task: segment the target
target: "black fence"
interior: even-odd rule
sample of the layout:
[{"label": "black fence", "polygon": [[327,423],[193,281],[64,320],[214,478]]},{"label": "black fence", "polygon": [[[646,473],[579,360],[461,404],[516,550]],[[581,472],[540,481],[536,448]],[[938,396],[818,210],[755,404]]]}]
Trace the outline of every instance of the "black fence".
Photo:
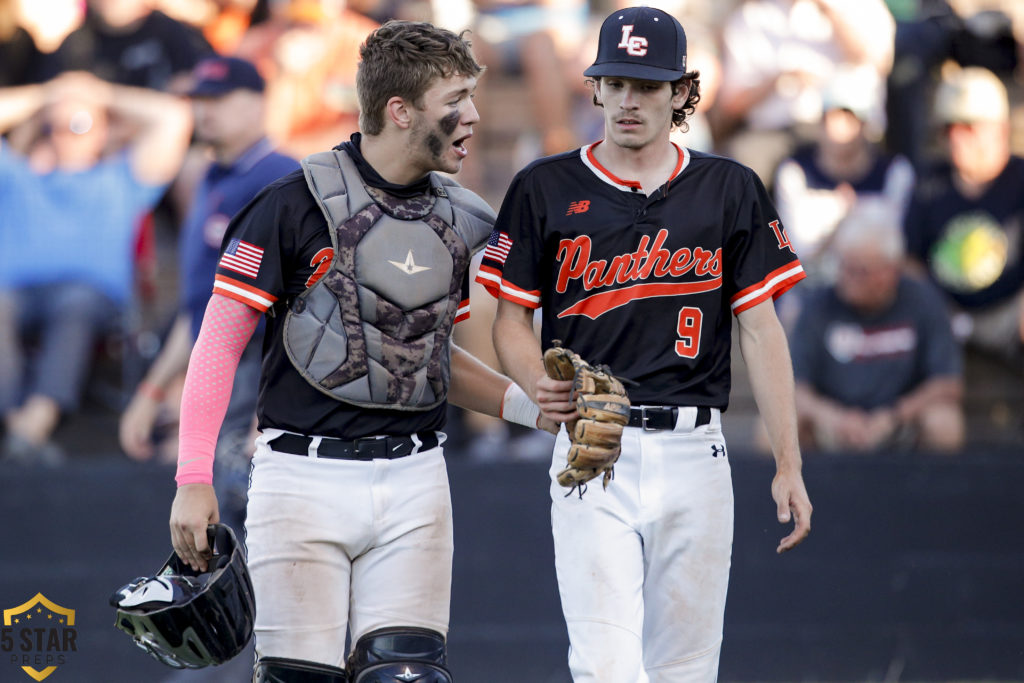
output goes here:
[{"label": "black fence", "polygon": [[[721,681],[1024,681],[1024,447],[1020,452],[964,453],[956,457],[807,457],[805,476],[815,507],[813,536],[796,551],[780,557],[773,551],[784,530],[777,523],[769,490],[773,465],[732,453],[737,506],[735,543],[720,677]],[[86,458],[54,471],[21,469],[0,463],[0,609],[13,610],[40,593],[56,605],[75,610],[75,649],[51,642],[33,643],[33,659],[26,660],[19,640],[0,641],[0,681],[32,681],[20,667],[58,665],[47,683],[223,682],[248,680],[245,656],[218,669],[178,673],[154,662],[113,627],[113,611],[106,603],[111,591],[130,579],[156,570],[170,552],[166,520],[174,485],[171,469],[112,458]],[[545,463],[473,463],[452,452],[449,463],[456,517],[456,559],[450,639],[451,667],[459,683],[568,683],[567,644],[553,572]]]}]

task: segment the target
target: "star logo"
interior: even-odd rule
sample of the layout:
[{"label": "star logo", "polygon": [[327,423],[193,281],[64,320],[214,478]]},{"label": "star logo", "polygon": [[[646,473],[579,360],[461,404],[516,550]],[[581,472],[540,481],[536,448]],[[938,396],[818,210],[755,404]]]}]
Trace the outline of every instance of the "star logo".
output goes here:
[{"label": "star logo", "polygon": [[[4,640],[10,642],[14,630],[11,626],[25,624],[18,632],[21,636],[20,650],[24,652],[22,658],[14,657],[11,664],[20,665],[25,674],[37,682],[47,678],[61,665],[72,655],[61,654],[59,658],[52,652],[69,653],[77,651],[75,621],[75,610],[63,607],[37,593],[33,598],[15,608],[3,609]],[[39,667],[44,659],[47,666],[39,670],[29,665],[30,661]],[[4,645],[3,650],[11,649]]]},{"label": "star logo", "polygon": [[430,270],[430,267],[420,266],[415,264],[412,250],[409,250],[404,262],[399,262],[392,260],[387,261],[397,268],[409,275],[412,275],[426,270]]},{"label": "star logo", "polygon": [[421,678],[423,674],[418,674],[412,673],[408,667],[406,667],[405,671],[401,674],[393,676],[396,679],[408,683],[408,682],[415,681]]}]

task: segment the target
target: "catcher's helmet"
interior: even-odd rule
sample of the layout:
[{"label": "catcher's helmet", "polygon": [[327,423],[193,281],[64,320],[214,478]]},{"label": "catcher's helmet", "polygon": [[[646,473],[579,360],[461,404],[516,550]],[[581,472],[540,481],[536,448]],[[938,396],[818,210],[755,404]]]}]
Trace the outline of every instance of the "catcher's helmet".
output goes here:
[{"label": "catcher's helmet", "polygon": [[214,552],[205,573],[196,573],[173,553],[155,576],[137,578],[114,593],[109,601],[117,610],[115,626],[131,636],[136,644],[161,662],[175,668],[200,668],[224,663],[239,653],[252,637],[255,611],[252,583],[246,567],[244,551],[230,527],[218,523],[208,527],[208,537]]}]

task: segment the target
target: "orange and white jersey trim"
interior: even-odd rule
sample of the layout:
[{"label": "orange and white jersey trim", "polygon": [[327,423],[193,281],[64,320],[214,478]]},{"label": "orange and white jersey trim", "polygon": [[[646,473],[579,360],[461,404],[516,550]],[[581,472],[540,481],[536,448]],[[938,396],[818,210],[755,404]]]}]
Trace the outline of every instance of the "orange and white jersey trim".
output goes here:
[{"label": "orange and white jersey trim", "polygon": [[807,276],[799,261],[793,261],[767,275],[761,282],[746,288],[732,297],[730,301],[732,312],[736,315],[766,300],[770,297],[776,298]]},{"label": "orange and white jersey trim", "polygon": [[462,322],[470,317],[470,299],[466,299],[461,301],[457,309],[455,318],[454,319],[454,323]]},{"label": "orange and white jersey trim", "polygon": [[532,309],[539,308],[541,303],[540,290],[524,290],[502,278],[499,270],[486,266],[481,266],[476,279],[492,296],[505,299]]},{"label": "orange and white jersey trim", "polygon": [[265,312],[277,302],[277,297],[257,288],[219,274],[215,278],[213,291],[248,305],[261,312]]}]

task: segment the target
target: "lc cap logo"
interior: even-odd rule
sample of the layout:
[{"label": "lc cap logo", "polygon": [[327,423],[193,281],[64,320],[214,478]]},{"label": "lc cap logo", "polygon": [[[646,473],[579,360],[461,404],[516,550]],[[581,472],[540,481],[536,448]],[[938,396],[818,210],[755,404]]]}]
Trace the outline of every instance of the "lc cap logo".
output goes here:
[{"label": "lc cap logo", "polygon": [[3,626],[0,630],[0,651],[11,665],[19,666],[33,680],[42,681],[51,675],[58,667],[67,663],[67,653],[77,651],[75,620],[75,610],[63,607],[45,597],[42,593],[37,593],[33,598],[16,607],[3,610]]},{"label": "lc cap logo", "polygon": [[672,15],[652,7],[633,7],[617,11],[606,18],[601,27],[596,61],[583,72],[586,77],[617,77],[657,81],[675,81],[686,74],[686,37],[682,26]]}]

